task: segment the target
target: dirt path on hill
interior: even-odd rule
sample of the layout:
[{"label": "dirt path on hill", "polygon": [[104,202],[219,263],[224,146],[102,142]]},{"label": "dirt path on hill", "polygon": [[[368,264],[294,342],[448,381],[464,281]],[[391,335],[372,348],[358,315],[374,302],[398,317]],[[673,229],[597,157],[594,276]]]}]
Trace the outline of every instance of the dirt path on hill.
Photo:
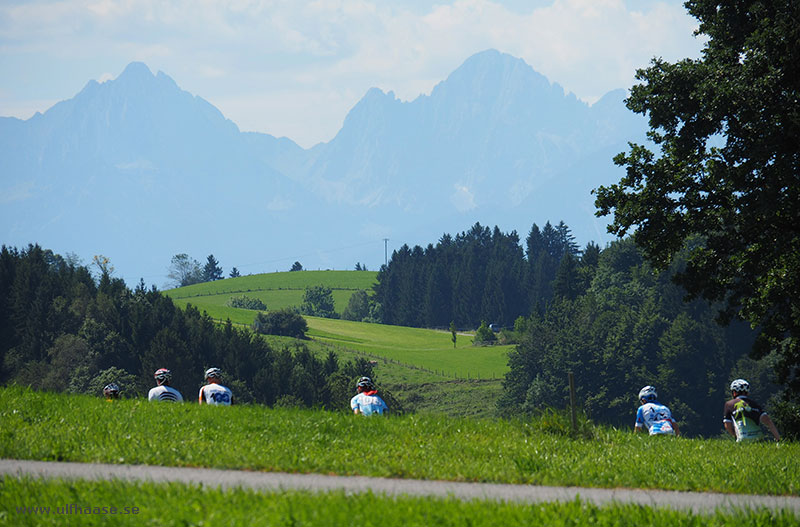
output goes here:
[{"label": "dirt path on hill", "polygon": [[437,481],[309,474],[297,474],[138,465],[122,465],[91,463],[51,462],[5,459],[0,459],[0,476],[27,476],[48,478],[166,482],[178,482],[225,488],[245,488],[269,491],[300,490],[317,492],[344,491],[349,493],[372,492],[389,496],[417,496],[450,497],[466,500],[488,500],[530,503],[558,501],[567,502],[577,498],[600,506],[611,502],[686,510],[698,513],[712,512],[719,508],[753,508],[786,509],[800,515],[800,497],[751,495],[631,489],[608,489]]}]

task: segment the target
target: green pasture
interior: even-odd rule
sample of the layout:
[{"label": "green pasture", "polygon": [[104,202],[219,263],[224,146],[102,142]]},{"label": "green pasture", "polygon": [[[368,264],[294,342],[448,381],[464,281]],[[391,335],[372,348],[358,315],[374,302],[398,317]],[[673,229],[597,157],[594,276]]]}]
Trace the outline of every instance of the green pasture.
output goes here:
[{"label": "green pasture", "polygon": [[246,276],[196,284],[166,291],[171,297],[178,298],[207,295],[238,294],[259,291],[266,291],[292,289],[304,291],[307,287],[321,286],[337,289],[357,290],[361,289],[370,291],[376,282],[377,272],[371,271],[306,271],[269,273]]},{"label": "green pasture", "polygon": [[223,321],[229,319],[236,324],[251,325],[257,312],[252,310],[228,307],[227,302],[233,297],[245,295],[251,298],[258,298],[266,304],[268,310],[277,310],[285,308],[298,307],[302,304],[306,288],[317,286],[331,287],[336,312],[342,314],[354,291],[361,290],[371,292],[377,273],[372,271],[299,271],[295,272],[281,272],[253,275],[202,283],[164,291],[178,305],[184,307],[190,304],[205,312],[212,318]]},{"label": "green pasture", "polygon": [[306,317],[309,327],[308,335],[315,339],[329,344],[335,347],[348,348],[400,363],[415,365],[434,372],[440,372],[445,377],[481,379],[500,378],[508,371],[507,356],[513,346],[472,346],[473,335],[458,333],[454,349],[450,332],[416,328],[375,324],[311,317]]},{"label": "green pasture", "polygon": [[256,313],[251,310],[229,308],[225,305],[231,297],[244,295],[262,300],[270,311],[290,307],[300,307],[306,288],[320,286],[331,288],[337,312],[341,313],[347,305],[350,297],[357,290],[371,291],[374,284],[377,273],[372,271],[297,271],[260,274],[207,282],[164,291],[179,305],[191,304],[207,312],[212,317],[224,320],[228,318],[237,323],[251,324]]},{"label": "green pasture", "polygon": [[[428,414],[467,417],[493,417],[497,414],[496,402],[502,391],[502,379],[455,379],[409,364],[403,364],[379,358],[375,362],[373,376],[381,390],[389,390],[394,398],[398,400],[404,412],[415,412]],[[372,358],[364,353],[352,349],[339,347],[334,348],[340,360],[345,361],[361,358]],[[330,345],[317,340],[301,341],[316,355],[323,357],[332,349]],[[292,348],[296,342],[294,338],[274,336],[264,336],[276,348],[287,347]]]},{"label": "green pasture", "polygon": [[[302,305],[305,290],[294,290],[284,289],[249,292],[232,294],[228,293],[212,295],[189,297],[172,297],[175,304],[184,308],[190,304],[201,311],[205,311],[210,317],[222,321],[229,319],[236,324],[251,325],[258,311],[246,309],[229,307],[227,304],[230,298],[243,295],[253,298],[257,298],[264,302],[268,310],[275,310],[298,307]],[[335,311],[341,315],[355,290],[333,290],[332,294],[335,304]],[[172,296],[172,292],[168,291],[164,293]]]},{"label": "green pasture", "polygon": [[[306,317],[309,327],[309,336],[338,350],[349,349],[397,363],[419,367],[434,373],[441,378],[476,379],[499,379],[507,372],[507,356],[512,346],[474,347],[471,334],[459,334],[454,349],[450,332],[313,317]],[[376,273],[371,271],[301,271],[263,274],[204,283],[166,291],[178,305],[185,306],[190,304],[217,320],[223,321],[229,319],[235,324],[251,325],[257,311],[229,307],[225,305],[231,297],[243,295],[261,299],[270,310],[301,305],[305,288],[316,285],[331,286],[337,312],[341,313],[354,292],[359,289],[370,290],[375,281]]]},{"label": "green pasture", "polygon": [[[735,525],[739,527],[779,527],[797,525],[798,517],[787,511],[720,511],[706,515],[634,505],[615,504],[601,507],[578,500],[566,503],[521,504],[479,500],[463,501],[451,498],[393,497],[373,493],[349,494],[342,492],[315,493],[298,491],[263,492],[247,489],[224,489],[176,483],[73,481],[4,477],[0,484],[0,526],[61,525],[72,523],[83,525],[202,525],[289,526],[316,525],[373,527],[412,527],[481,525],[510,527],[535,525],[560,526],[593,525],[597,526],[644,525],[671,527],[681,525],[704,526]],[[95,508],[93,514],[63,513],[69,504]]]},{"label": "green pasture", "polygon": [[571,438],[567,417],[548,413],[536,419],[514,420],[462,418],[418,414],[365,418],[345,412],[262,407],[258,405],[212,407],[193,404],[150,403],[143,399],[123,400],[110,403],[92,396],[45,393],[15,387],[0,389],[0,458],[139,464],[467,481],[598,487],[657,488],[676,490],[783,495],[800,495],[800,442],[739,444],[727,439],[655,438],[582,422],[580,436]]}]

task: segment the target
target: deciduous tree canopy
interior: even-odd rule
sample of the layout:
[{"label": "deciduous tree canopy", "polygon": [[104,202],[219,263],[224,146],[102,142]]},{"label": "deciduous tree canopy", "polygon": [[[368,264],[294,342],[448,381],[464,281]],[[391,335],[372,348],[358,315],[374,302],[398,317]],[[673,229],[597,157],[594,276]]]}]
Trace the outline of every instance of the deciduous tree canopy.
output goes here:
[{"label": "deciduous tree canopy", "polygon": [[647,114],[657,154],[637,143],[614,160],[628,171],[620,183],[597,189],[598,214],[614,214],[610,230],[620,236],[632,231],[649,261],[663,270],[693,235],[702,237],[692,248],[686,268],[676,277],[692,296],[725,301],[724,320],[738,315],[762,330],[755,352],[763,355],[769,348],[781,350],[782,358],[777,365],[780,378],[787,386],[787,395],[800,402],[800,3],[794,0],[747,0],[735,1],[690,0],[684,5],[700,23],[697,33],[709,37],[701,59],[669,63],[657,58],[636,76],[641,83],[634,86],[627,104],[632,111]]}]

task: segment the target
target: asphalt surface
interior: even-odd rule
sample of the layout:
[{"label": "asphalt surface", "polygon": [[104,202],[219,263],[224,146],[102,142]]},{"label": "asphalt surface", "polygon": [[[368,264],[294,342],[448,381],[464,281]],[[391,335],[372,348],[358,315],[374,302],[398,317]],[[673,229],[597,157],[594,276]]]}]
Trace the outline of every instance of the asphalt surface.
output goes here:
[{"label": "asphalt surface", "polygon": [[800,515],[800,496],[769,496],[632,489],[608,489],[436,481],[311,474],[298,474],[139,465],[31,461],[27,460],[0,459],[0,476],[73,479],[177,482],[224,488],[243,488],[267,491],[299,490],[317,492],[342,491],[349,493],[371,492],[388,496],[412,496],[451,497],[466,500],[486,500],[529,503],[581,500],[599,505],[613,503],[632,504],[692,511],[696,513],[708,513],[720,509],[785,509]]}]

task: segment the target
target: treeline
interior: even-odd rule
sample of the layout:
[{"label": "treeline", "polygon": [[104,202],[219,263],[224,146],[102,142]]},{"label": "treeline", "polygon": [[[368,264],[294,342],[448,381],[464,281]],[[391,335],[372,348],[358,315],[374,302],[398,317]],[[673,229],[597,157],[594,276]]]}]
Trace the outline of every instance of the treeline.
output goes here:
[{"label": "treeline", "polygon": [[182,311],[155,288],[147,289],[142,281],[133,291],[121,279],[113,278],[104,266],[97,281],[88,269],[34,244],[23,250],[3,246],[0,255],[0,380],[46,390],[99,394],[104,384],[114,381],[120,384],[125,396],[142,396],[154,385],[153,372],[163,366],[173,371],[173,385],[189,400],[194,399],[202,383],[203,370],[213,365],[224,371],[224,381],[242,402],[346,408],[353,393],[354,380],[363,375],[371,375],[371,365],[365,360],[341,362],[333,352],[324,359],[316,357],[302,344],[289,348],[274,349],[261,336],[229,324],[219,326],[191,305]]},{"label": "treeline", "polygon": [[502,415],[516,415],[535,412],[546,407],[564,408],[569,400],[568,372],[573,372],[579,401],[589,418],[626,427],[633,427],[638,390],[645,385],[656,385],[661,402],[669,406],[680,423],[681,430],[689,435],[716,435],[722,431],[722,406],[728,396],[731,379],[743,377],[751,382],[754,397],[764,402],[779,389],[772,383],[774,356],[758,362],[747,358],[756,334],[744,323],[735,323],[724,328],[715,322],[719,309],[701,300],[684,302],[685,291],[673,283],[671,276],[687,262],[685,255],[677,260],[669,271],[657,274],[644,261],[640,252],[630,238],[611,244],[600,252],[592,272],[585,277],[588,287],[574,295],[556,295],[546,309],[527,318],[520,344],[510,354],[510,370],[504,381],[504,392],[498,404]]},{"label": "treeline", "polygon": [[595,266],[600,249],[593,243],[580,252],[569,229],[563,222],[554,227],[548,222],[541,230],[535,223],[526,239],[524,252],[517,232],[502,233],[497,226],[492,230],[477,223],[469,230],[453,237],[446,233],[435,245],[409,247],[405,245],[393,253],[390,262],[378,272],[374,300],[381,308],[381,318],[384,323],[417,327],[448,327],[452,321],[460,328],[476,328],[482,321],[510,327],[518,317],[530,315],[532,309],[543,309],[556,294],[577,295],[580,288],[585,286],[587,272],[581,268]]}]

